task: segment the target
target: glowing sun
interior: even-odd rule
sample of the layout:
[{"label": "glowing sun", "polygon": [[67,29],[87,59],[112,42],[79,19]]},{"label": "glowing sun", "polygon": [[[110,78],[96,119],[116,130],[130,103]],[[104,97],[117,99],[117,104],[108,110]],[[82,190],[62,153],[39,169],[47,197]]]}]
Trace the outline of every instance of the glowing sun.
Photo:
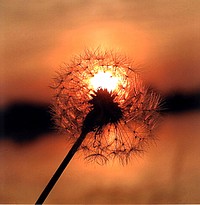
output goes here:
[{"label": "glowing sun", "polygon": [[119,82],[119,78],[118,77],[114,77],[111,72],[107,71],[106,72],[102,71],[99,71],[98,73],[94,75],[95,76],[90,79],[90,84],[93,88],[96,91],[101,88],[103,89],[107,89],[108,91],[109,92],[110,92],[116,89]]}]

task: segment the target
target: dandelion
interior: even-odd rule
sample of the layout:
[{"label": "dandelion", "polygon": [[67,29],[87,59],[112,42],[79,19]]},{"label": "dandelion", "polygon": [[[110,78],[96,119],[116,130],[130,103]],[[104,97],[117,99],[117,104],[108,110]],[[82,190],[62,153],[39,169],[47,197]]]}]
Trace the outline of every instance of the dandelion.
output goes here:
[{"label": "dandelion", "polygon": [[[54,81],[53,87],[56,93],[53,100],[52,109],[55,123],[59,131],[66,134],[73,145],[71,149],[53,177],[51,184],[51,189],[77,150],[81,151],[85,154],[85,158],[90,161],[94,161],[100,164],[106,163],[110,159],[119,159],[123,164],[128,163],[131,156],[143,152],[155,138],[154,132],[159,120],[159,114],[160,96],[152,89],[144,85],[138,73],[128,58],[125,57],[111,51],[102,52],[98,49],[95,51],[86,50],[84,54],[77,56],[69,63],[62,67]],[[43,201],[50,191],[49,189],[43,196]],[[42,200],[38,200],[37,203],[41,202]]]},{"label": "dandelion", "polygon": [[128,59],[112,52],[102,52],[98,50],[95,52],[91,51],[87,51],[82,55],[77,57],[69,64],[63,67],[55,81],[54,87],[56,91],[53,105],[54,117],[57,126],[60,131],[64,133],[69,133],[68,135],[72,141],[76,140],[84,129],[87,135],[80,148],[85,154],[87,159],[96,160],[99,162],[118,157],[123,162],[127,162],[131,155],[142,151],[145,146],[154,139],[153,132],[159,117],[158,111],[160,99],[158,94],[144,85],[141,80],[136,69],[135,70]]}]

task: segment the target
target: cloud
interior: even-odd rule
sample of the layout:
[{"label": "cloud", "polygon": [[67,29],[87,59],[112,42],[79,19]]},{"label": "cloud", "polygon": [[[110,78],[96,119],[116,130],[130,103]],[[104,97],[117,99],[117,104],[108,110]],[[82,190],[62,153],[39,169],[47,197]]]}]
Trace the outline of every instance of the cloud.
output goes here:
[{"label": "cloud", "polygon": [[[178,87],[183,90],[188,86],[188,90],[198,88],[200,80],[199,76],[199,54],[196,53],[199,49],[198,43],[200,38],[199,29],[199,12],[200,4],[196,1],[189,1],[184,0],[180,1],[124,1],[120,0],[112,1],[101,0],[93,1],[84,1],[80,0],[72,1],[36,1],[32,0],[28,1],[19,0],[17,1],[1,1],[1,14],[3,20],[1,26],[3,31],[0,36],[0,45],[2,49],[2,54],[0,57],[2,82],[2,87],[4,99],[4,103],[22,98],[27,99],[35,97],[41,101],[49,101],[51,94],[48,87],[54,72],[62,62],[68,60],[72,54],[80,53],[84,48],[105,45],[109,48],[119,49],[135,60],[136,64],[142,64],[141,69],[145,71],[144,76],[148,82],[152,84],[160,90],[167,92]],[[179,75],[183,70],[184,76]],[[193,83],[186,85],[191,80]],[[36,93],[30,97],[30,93]]]}]

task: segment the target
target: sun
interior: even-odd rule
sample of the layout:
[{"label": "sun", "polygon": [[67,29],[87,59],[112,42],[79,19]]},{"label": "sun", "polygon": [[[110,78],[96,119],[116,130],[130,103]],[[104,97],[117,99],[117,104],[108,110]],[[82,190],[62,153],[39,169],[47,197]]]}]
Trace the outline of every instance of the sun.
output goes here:
[{"label": "sun", "polygon": [[90,84],[95,91],[96,91],[101,88],[102,89],[107,89],[109,93],[110,92],[114,91],[117,87],[119,82],[119,78],[114,76],[113,75],[110,71],[98,71],[98,73],[93,76],[90,80]]}]

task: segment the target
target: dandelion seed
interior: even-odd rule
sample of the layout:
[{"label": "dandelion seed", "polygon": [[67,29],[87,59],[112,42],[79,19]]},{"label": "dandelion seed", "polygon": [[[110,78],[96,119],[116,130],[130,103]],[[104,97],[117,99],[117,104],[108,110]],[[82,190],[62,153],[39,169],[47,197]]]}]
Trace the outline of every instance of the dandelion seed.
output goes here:
[{"label": "dandelion seed", "polygon": [[87,129],[87,136],[84,140],[80,148],[84,152],[87,159],[98,159],[102,156],[102,163],[112,158],[118,158],[123,162],[127,162],[130,156],[139,152],[143,151],[145,147],[154,139],[153,131],[157,124],[159,118],[158,109],[159,109],[160,97],[157,93],[144,85],[139,76],[137,71],[127,58],[112,52],[91,51],[87,50],[83,55],[78,56],[62,69],[54,85],[56,92],[53,107],[56,124],[60,131],[64,133],[69,133],[70,140],[74,141],[78,138],[83,129]]},{"label": "dandelion seed", "polygon": [[87,160],[96,162],[100,164],[104,164],[110,159],[118,158],[123,164],[127,163],[131,156],[142,152],[154,139],[154,131],[159,119],[159,112],[160,96],[153,90],[145,86],[139,76],[137,71],[127,58],[110,51],[102,52],[100,50],[92,51],[87,50],[84,54],[76,57],[68,64],[62,67],[54,81],[55,95],[53,101],[52,110],[56,126],[62,132],[68,136],[68,140],[74,144],[36,202],[36,204],[43,203],[62,173],[78,149],[83,151]]}]

